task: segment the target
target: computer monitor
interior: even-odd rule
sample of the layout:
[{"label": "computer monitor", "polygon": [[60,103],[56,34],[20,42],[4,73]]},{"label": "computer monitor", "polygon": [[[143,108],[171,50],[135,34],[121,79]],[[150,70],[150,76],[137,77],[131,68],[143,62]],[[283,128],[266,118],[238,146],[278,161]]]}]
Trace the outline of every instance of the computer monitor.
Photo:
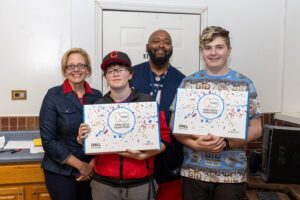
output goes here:
[{"label": "computer monitor", "polygon": [[300,128],[291,127],[275,126],[266,125],[264,128],[262,148],[262,176],[263,180],[267,182],[282,183],[300,183]]}]

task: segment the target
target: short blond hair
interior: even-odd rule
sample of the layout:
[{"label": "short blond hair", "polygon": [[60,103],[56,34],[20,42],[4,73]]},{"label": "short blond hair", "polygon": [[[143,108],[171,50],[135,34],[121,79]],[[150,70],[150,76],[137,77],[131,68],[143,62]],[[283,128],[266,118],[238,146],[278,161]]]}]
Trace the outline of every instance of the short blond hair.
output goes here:
[{"label": "short blond hair", "polygon": [[65,75],[67,66],[68,59],[70,55],[74,53],[78,53],[82,55],[85,59],[86,64],[89,71],[90,72],[88,76],[91,76],[92,73],[91,62],[88,54],[84,49],[80,48],[72,48],[70,49],[64,53],[64,54],[61,61],[61,70],[63,75]]},{"label": "short blond hair", "polygon": [[227,48],[231,48],[230,42],[229,31],[221,27],[215,26],[211,26],[207,27],[203,30],[201,35],[200,36],[200,47],[202,50],[205,44],[212,42],[215,38],[220,37],[224,38],[225,42],[227,46]]}]

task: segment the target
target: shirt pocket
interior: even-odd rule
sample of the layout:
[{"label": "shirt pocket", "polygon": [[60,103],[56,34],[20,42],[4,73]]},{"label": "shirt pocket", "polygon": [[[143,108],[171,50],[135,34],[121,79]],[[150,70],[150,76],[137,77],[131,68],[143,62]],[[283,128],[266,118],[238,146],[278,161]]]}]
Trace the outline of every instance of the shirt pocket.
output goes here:
[{"label": "shirt pocket", "polygon": [[58,126],[61,131],[65,133],[63,134],[70,134],[76,131],[78,128],[81,122],[82,117],[80,112],[75,107],[67,105],[59,105],[57,106],[58,116]]},{"label": "shirt pocket", "polygon": [[59,105],[57,106],[57,110],[60,114],[64,114],[66,115],[76,113],[76,109],[72,106],[68,105]]}]

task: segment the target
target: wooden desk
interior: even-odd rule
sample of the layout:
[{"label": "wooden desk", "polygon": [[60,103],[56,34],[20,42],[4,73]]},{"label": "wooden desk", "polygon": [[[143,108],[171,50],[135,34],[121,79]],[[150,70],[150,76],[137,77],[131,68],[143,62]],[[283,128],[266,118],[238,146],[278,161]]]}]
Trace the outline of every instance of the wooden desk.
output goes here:
[{"label": "wooden desk", "polygon": [[[270,183],[266,183],[258,176],[248,176],[247,179],[247,189],[246,194],[249,199],[252,200],[258,199],[256,194],[255,192],[260,189],[263,190],[268,190],[273,191],[271,190],[278,192],[280,197],[284,200],[287,198],[290,199],[288,196],[289,196],[297,200],[300,200],[300,185],[298,184],[290,184]],[[255,199],[254,196],[257,198]],[[255,193],[255,196],[254,194],[252,193]]]}]

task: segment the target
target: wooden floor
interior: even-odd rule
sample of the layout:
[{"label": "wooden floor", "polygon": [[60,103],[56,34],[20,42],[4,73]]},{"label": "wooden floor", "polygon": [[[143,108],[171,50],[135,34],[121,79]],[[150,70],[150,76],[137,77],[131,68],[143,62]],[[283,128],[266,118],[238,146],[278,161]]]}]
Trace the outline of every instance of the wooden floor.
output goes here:
[{"label": "wooden floor", "polygon": [[[248,200],[259,200],[259,199],[256,193],[256,190],[250,190],[246,191],[246,196]],[[280,198],[280,200],[291,200],[287,195],[281,192],[277,192],[277,193]]]}]

